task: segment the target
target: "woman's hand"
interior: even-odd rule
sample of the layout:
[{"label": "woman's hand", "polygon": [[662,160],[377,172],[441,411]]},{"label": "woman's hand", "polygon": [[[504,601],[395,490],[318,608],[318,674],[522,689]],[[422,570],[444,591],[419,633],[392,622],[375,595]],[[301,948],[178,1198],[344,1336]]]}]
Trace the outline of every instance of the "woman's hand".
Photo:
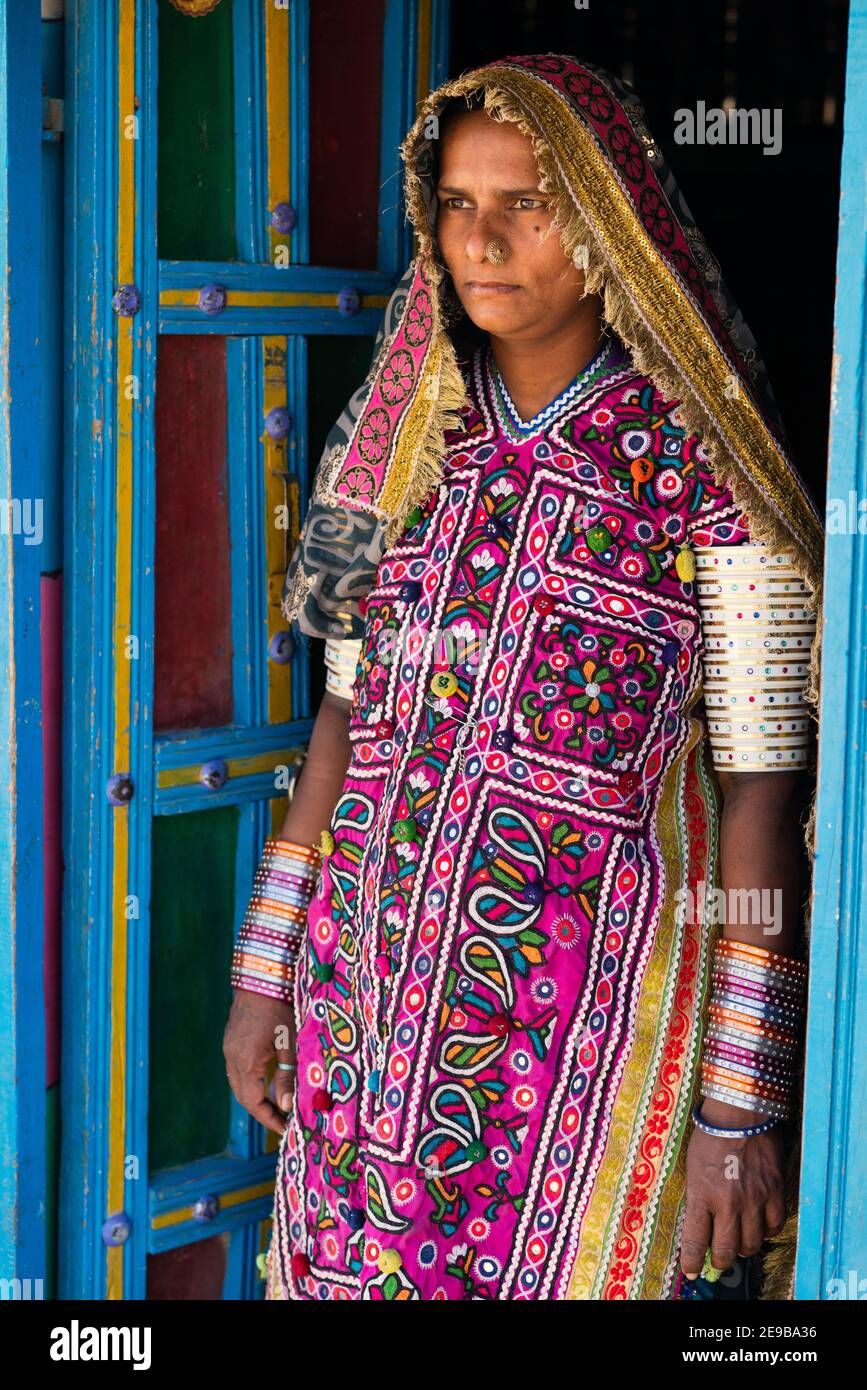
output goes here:
[{"label": "woman's hand", "polygon": [[[296,1072],[277,1068],[275,1090],[280,1110],[267,1098],[265,1083],[266,1071],[276,1054],[277,1061],[295,1064],[296,1043],[294,1012],[290,1004],[253,991],[236,990],[222,1044],[232,1091],[241,1105],[266,1127],[282,1135],[285,1129],[285,1115],[293,1105]],[[352,752],[349,731],[352,703],[326,690],[312,728],[309,748],[278,837],[303,845],[313,845],[329,822],[343,787]],[[298,950],[302,961],[305,948],[303,938]]]},{"label": "woman's hand", "polygon": [[[758,1253],[764,1240],[782,1230],[785,1220],[785,1197],[783,1173],[784,1137],[779,1125],[764,1134],[749,1138],[727,1139],[708,1135],[695,1127],[687,1152],[686,1207],[681,1244],[681,1268],[686,1278],[695,1279],[700,1275],[708,1246],[711,1250],[711,1264],[720,1271],[731,1266],[738,1255],[747,1256]],[[707,1098],[702,1103],[702,1116],[710,1125],[743,1127],[762,1122],[763,1117],[741,1109],[732,1120],[733,1107],[719,1105],[716,1111]]]},{"label": "woman's hand", "polygon": [[[797,955],[802,875],[796,796],[803,774],[779,768],[763,772],[717,770],[724,801],[720,834],[720,874],[726,912],[723,938],[731,942],[741,941],[785,955]],[[728,1139],[707,1135],[696,1127],[687,1150],[686,1207],[681,1243],[681,1270],[689,1280],[700,1276],[708,1246],[714,1269],[727,1269],[738,1255],[747,1257],[758,1252],[764,1240],[779,1233],[785,1224],[784,1133],[780,1125],[752,1138]],[[709,1125],[725,1128],[754,1127],[767,1119],[764,1114],[710,1097],[701,1098],[701,1116]],[[755,913],[757,900],[763,910]]]},{"label": "woman's hand", "polygon": [[227,1066],[227,1075],[234,1095],[241,1105],[264,1126],[281,1135],[285,1128],[285,1113],[291,1109],[294,1093],[295,1073],[281,1068],[276,1071],[276,1093],[281,1110],[273,1104],[266,1094],[266,1070],[275,1055],[278,1061],[295,1063],[295,1026],[292,1006],[288,1003],[250,991],[236,990],[223,1038],[223,1051]]}]

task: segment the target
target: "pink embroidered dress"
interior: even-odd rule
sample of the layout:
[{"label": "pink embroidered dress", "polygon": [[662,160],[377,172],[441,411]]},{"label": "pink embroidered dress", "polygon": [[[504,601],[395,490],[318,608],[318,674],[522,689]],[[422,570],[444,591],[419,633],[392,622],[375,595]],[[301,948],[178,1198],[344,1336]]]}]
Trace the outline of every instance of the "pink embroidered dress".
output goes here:
[{"label": "pink embroidered dress", "polygon": [[570,387],[529,423],[519,421],[486,346],[459,360],[471,401],[461,429],[448,432],[443,479],[382,558],[369,596],[350,723],[352,759],[329,826],[334,839],[310,903],[295,992],[298,1073],[295,1105],[279,1150],[267,1297],[297,1299],[669,1299],[676,1294],[691,1104],[698,1098],[699,1041],[714,928],[697,921],[682,891],[717,882],[719,803],[700,704],[702,636],[695,586],[677,574],[678,545],[739,545],[750,537],[728,490],[716,484],[701,444],[612,335]]}]

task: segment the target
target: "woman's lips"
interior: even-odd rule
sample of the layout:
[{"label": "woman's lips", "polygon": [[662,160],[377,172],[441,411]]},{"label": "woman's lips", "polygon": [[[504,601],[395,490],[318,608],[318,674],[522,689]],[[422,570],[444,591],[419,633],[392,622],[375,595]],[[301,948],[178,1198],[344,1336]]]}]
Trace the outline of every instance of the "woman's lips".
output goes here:
[{"label": "woman's lips", "polygon": [[482,282],[468,281],[465,286],[469,293],[486,296],[506,295],[517,291],[521,286],[499,282]]}]

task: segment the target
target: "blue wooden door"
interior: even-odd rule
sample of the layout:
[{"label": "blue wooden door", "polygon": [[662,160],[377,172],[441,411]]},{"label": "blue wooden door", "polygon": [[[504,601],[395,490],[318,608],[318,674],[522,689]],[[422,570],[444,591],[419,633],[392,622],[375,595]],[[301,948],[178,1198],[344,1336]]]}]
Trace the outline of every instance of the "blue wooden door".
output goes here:
[{"label": "blue wooden door", "polygon": [[80,0],[67,70],[75,114],[68,153],[68,206],[78,209],[68,236],[67,360],[69,364],[67,638],[65,901],[60,1293],[69,1298],[256,1298],[256,1256],[265,1250],[277,1144],[230,1097],[221,1054],[231,952],[265,834],[277,832],[310,730],[322,682],[318,644],[294,643],[280,615],[280,588],[325,434],[349,393],[364,377],[384,304],[411,253],[401,207],[398,147],[421,91],[442,78],[446,12],[425,0],[293,0],[265,5],[256,0]]}]

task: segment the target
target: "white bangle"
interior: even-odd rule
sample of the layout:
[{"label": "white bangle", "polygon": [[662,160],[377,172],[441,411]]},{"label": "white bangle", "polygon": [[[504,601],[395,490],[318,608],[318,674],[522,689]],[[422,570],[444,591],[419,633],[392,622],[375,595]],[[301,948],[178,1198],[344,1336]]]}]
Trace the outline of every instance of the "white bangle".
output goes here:
[{"label": "white bangle", "polygon": [[789,770],[807,766],[810,714],[802,692],[810,671],[810,652],[817,621],[806,586],[796,573],[787,554],[772,554],[762,545],[696,547],[696,589],[703,629],[704,696],[708,733],[715,767],[735,770]]},{"label": "white bangle", "polygon": [[325,640],[326,689],[343,699],[352,701],[354,687],[363,639],[337,639],[329,638]]}]

